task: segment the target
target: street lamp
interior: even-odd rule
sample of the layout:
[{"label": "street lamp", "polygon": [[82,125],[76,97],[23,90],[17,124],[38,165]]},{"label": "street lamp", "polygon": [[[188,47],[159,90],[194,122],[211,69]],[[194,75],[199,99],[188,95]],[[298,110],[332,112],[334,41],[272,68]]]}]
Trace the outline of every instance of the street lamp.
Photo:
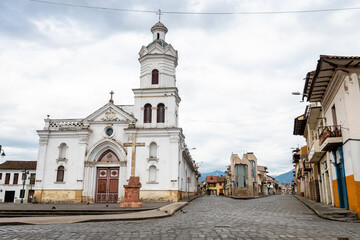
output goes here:
[{"label": "street lamp", "polygon": [[23,186],[21,198],[21,203],[23,203],[23,199],[25,196],[25,184],[27,176],[28,173],[29,175],[29,171],[27,171],[27,166],[25,166],[22,172],[23,172]]},{"label": "street lamp", "polygon": [[292,92],[292,95],[295,95],[302,96],[302,100],[299,102],[304,102],[304,97],[307,97],[307,94],[303,94],[298,91],[294,92]]},{"label": "street lamp", "polygon": [[3,149],[2,150],[2,145],[0,145],[0,150],[1,156],[3,159],[6,155]]}]

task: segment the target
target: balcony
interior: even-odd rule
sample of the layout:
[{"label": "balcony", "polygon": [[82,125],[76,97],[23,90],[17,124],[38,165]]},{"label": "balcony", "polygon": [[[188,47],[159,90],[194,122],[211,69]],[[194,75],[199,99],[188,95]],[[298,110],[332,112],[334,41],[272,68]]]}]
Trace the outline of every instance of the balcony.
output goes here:
[{"label": "balcony", "polygon": [[316,163],[320,161],[323,156],[324,156],[325,152],[320,150],[320,148],[319,139],[315,139],[312,143],[310,148],[309,151],[308,158],[311,163]]},{"label": "balcony", "polygon": [[340,125],[336,125],[332,126],[324,126],[319,136],[320,151],[330,151],[334,149],[339,146],[341,146],[343,142],[342,135],[341,126]]},{"label": "balcony", "polygon": [[296,164],[297,163],[299,162],[300,158],[300,154],[296,153],[294,155],[293,153],[293,158],[292,163]]}]

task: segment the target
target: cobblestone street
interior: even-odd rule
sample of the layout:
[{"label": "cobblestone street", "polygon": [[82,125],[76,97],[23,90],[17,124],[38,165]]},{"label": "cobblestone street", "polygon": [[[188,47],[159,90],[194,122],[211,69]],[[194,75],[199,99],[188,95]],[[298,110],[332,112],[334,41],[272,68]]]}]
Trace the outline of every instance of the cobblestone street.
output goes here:
[{"label": "cobblestone street", "polygon": [[315,239],[336,239],[341,238],[360,239],[360,223],[348,223],[325,220],[318,217],[293,196],[273,196],[250,200],[236,200],[224,197],[218,197],[206,196],[190,202],[188,206],[171,217],[143,221],[107,222],[49,225],[17,225],[0,227],[0,239],[7,239],[133,239]]}]

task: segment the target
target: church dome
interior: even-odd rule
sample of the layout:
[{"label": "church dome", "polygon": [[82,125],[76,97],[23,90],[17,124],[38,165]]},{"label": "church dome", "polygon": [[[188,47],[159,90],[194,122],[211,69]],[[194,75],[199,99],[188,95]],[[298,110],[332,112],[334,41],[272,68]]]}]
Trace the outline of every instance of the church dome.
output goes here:
[{"label": "church dome", "polygon": [[154,25],[151,29],[152,34],[153,33],[157,31],[164,32],[166,34],[168,31],[167,27],[162,23],[160,21]]},{"label": "church dome", "polygon": [[165,41],[165,36],[168,31],[168,30],[164,24],[159,21],[151,28],[151,31],[153,35],[153,40],[148,46],[148,47],[152,45],[157,43],[158,44],[163,47],[165,47],[168,45]]},{"label": "church dome", "polygon": [[150,43],[147,47],[149,47],[153,45],[154,44],[158,44],[163,47],[165,47],[169,44],[164,41],[165,40],[160,39],[156,39]]}]

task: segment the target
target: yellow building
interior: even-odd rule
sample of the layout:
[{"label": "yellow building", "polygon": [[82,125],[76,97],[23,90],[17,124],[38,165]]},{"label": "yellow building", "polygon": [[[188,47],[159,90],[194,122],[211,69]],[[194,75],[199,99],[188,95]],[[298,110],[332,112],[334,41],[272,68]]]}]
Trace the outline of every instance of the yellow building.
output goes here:
[{"label": "yellow building", "polygon": [[224,190],[226,182],[226,177],[224,176],[207,176],[206,179],[206,181],[208,188],[207,187],[208,194],[213,195],[218,195],[216,196],[223,195],[224,195]]}]

